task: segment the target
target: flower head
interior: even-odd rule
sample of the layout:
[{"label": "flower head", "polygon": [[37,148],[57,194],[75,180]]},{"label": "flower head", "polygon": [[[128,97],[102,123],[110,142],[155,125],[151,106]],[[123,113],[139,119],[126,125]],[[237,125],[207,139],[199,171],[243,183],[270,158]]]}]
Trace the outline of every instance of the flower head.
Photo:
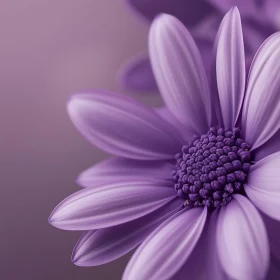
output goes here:
[{"label": "flower head", "polygon": [[[240,16],[237,8],[232,8],[222,21],[216,40],[216,83],[210,87],[199,51],[189,32],[179,20],[169,15],[159,15],[154,21],[150,29],[149,44],[152,68],[166,106],[161,109],[150,108],[130,98],[113,93],[97,92],[74,95],[68,105],[69,115],[78,130],[91,142],[103,150],[117,156],[87,170],[79,177],[78,182],[85,188],[60,203],[50,216],[50,224],[62,229],[87,231],[78,242],[73,253],[73,260],[77,265],[90,266],[104,264],[125,254],[142,243],[130,261],[123,276],[123,280],[162,279],[184,279],[187,274],[189,279],[265,279],[270,263],[270,252],[273,259],[280,256],[276,243],[279,239],[270,228],[280,220],[280,178],[278,170],[280,162],[279,128],[280,106],[280,33],[274,34],[263,43],[255,57],[246,83],[245,57]],[[264,213],[263,218],[258,210]]]}]

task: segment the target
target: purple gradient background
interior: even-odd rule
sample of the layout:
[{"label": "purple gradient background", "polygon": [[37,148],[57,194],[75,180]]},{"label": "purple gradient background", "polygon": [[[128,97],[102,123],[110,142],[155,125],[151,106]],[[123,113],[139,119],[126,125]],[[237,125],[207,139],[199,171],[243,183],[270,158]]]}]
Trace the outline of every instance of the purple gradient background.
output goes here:
[{"label": "purple gradient background", "polygon": [[[148,26],[142,23],[124,4],[122,0],[24,0],[1,0],[0,5],[0,91],[1,95],[0,110],[1,143],[0,147],[1,181],[0,211],[1,215],[0,264],[0,279],[14,280],[21,279],[55,279],[120,279],[129,255],[107,265],[90,268],[81,268],[72,264],[70,258],[72,250],[81,233],[58,230],[48,224],[48,216],[56,205],[65,197],[78,190],[75,180],[77,175],[84,169],[106,157],[106,155],[91,145],[77,132],[68,118],[65,105],[70,95],[77,91],[92,88],[103,88],[120,91],[115,75],[121,64],[135,54],[146,49],[146,41]],[[142,97],[144,101],[155,104],[155,97]]]}]

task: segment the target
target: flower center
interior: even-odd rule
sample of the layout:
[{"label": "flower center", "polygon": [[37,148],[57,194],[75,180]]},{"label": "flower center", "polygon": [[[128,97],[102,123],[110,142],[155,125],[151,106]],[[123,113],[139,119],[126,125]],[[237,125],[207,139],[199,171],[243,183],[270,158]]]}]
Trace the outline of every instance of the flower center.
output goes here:
[{"label": "flower center", "polygon": [[190,205],[195,206],[204,206],[215,208],[226,204],[231,200],[234,193],[244,193],[244,186],[243,186],[251,166],[251,158],[250,147],[245,141],[240,138],[241,132],[239,128],[235,128],[232,130],[220,128],[210,128],[208,133],[194,139],[190,145],[183,145],[181,153],[176,154],[176,170],[173,171],[172,175],[175,185],[175,190],[179,196],[185,200],[184,206]]}]

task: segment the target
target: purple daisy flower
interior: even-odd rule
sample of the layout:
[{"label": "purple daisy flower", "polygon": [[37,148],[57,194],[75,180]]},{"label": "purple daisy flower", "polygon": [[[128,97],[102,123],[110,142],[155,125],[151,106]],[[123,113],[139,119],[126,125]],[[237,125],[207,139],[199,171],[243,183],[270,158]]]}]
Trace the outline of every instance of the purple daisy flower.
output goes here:
[{"label": "purple daisy flower", "polygon": [[[233,6],[238,6],[243,19],[243,28],[245,44],[246,58],[246,64],[248,69],[252,61],[254,55],[261,44],[266,38],[280,29],[280,0],[175,0],[148,0],[126,0],[127,4],[143,18],[151,22],[156,15],[161,13],[165,13],[173,15],[182,21],[188,27],[198,46],[207,69],[211,68],[212,62],[212,51],[215,35],[220,22],[224,14]],[[147,54],[141,54],[136,56],[122,67],[118,75],[123,86],[129,89],[140,92],[153,91],[157,91],[157,85],[152,70],[150,61]]]},{"label": "purple daisy flower", "polygon": [[115,260],[141,244],[127,266],[122,280],[185,279],[186,275],[191,279],[265,279],[269,266],[272,270],[280,256],[278,239],[280,214],[280,176],[278,171],[280,162],[279,120],[280,114],[280,33],[274,34],[265,41],[258,51],[252,64],[247,84],[242,29],[238,8],[232,8],[223,19],[217,36],[216,55],[217,89],[210,92],[206,75],[199,51],[189,32],[179,20],[170,15],[160,15],[154,21],[150,29],[149,44],[152,67],[166,107],[159,109],[150,108],[128,97],[116,94],[100,92],[76,94],[68,103],[68,112],[77,129],[92,143],[103,150],[116,156],[88,169],[80,175],[78,182],[84,189],[70,196],[59,204],[50,216],[50,224],[61,229],[86,231],[75,247],[72,258],[74,263],[81,266],[95,266]]}]

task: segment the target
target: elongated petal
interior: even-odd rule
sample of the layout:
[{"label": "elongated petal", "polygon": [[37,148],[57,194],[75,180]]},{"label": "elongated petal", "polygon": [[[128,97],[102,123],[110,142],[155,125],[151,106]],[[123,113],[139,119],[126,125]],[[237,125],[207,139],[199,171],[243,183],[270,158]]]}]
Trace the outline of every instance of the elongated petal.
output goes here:
[{"label": "elongated petal", "polygon": [[137,280],[144,279],[155,280],[162,279],[160,280],[170,279],[183,265],[193,250],[202,232],[205,222],[207,214],[207,209],[202,209],[197,208],[184,211],[184,210],[173,216],[157,228],[142,244],[137,250],[130,261],[124,273],[123,280]]},{"label": "elongated petal", "polygon": [[130,90],[134,90],[138,92],[151,92],[158,91],[155,79],[152,70],[150,62],[149,57],[142,54],[135,57],[122,67],[118,75],[122,85],[126,88]]},{"label": "elongated petal", "polygon": [[155,181],[150,182],[118,183],[98,188],[86,188],[70,196],[59,204],[50,216],[50,223],[55,227],[68,230],[88,230],[109,227],[131,221],[135,219],[139,218],[152,212],[166,204],[176,197],[172,186],[169,182]]},{"label": "elongated petal", "polygon": [[152,109],[130,98],[116,94],[107,92],[96,92],[92,94],[89,93],[74,95],[68,103],[68,111],[71,119],[81,133],[91,142],[103,150],[112,154],[129,158],[147,160],[166,159],[173,158],[175,153],[180,149],[181,144],[174,135],[176,131],[159,117]]},{"label": "elongated petal", "polygon": [[280,126],[279,120],[280,116],[280,65],[279,61],[280,57],[280,31],[271,36],[263,43],[254,59],[250,72],[247,92],[245,96],[242,118],[242,124],[245,131],[245,138],[248,143],[252,145],[252,149],[256,149],[268,140],[279,130]]},{"label": "elongated petal", "polygon": [[108,228],[98,230],[90,231],[82,235],[73,252],[72,259],[75,264],[79,266],[94,266],[104,264],[112,261],[126,254],[137,246],[160,224],[180,209],[182,202],[178,199],[175,200],[148,215],[133,221],[120,225]]},{"label": "elongated petal", "polygon": [[199,133],[204,133],[208,128],[211,122],[211,116],[210,95],[205,71],[200,54],[196,45],[189,32],[179,20],[169,15],[160,15],[153,22],[150,30],[149,39],[149,47],[152,66],[158,86],[167,107],[180,121]]},{"label": "elongated petal", "polygon": [[245,79],[246,75],[244,47],[242,29],[240,15],[238,9],[235,7],[230,10],[226,15],[223,20],[220,27],[217,49],[216,65],[218,90],[220,99],[224,126],[230,128],[234,127],[238,117],[241,107],[244,95],[245,87]]},{"label": "elongated petal", "polygon": [[233,200],[226,206],[222,208],[218,222],[217,241],[220,260],[226,272],[230,277],[230,279],[247,280],[260,280],[264,279],[268,269],[269,263],[269,245],[266,230],[264,224],[260,215],[256,209],[246,197],[239,195],[235,195]]},{"label": "elongated petal", "polygon": [[192,138],[195,133],[195,131],[191,129],[193,128],[182,124],[169,110],[167,107],[160,107],[162,108],[157,108],[155,109],[158,114],[167,122],[174,126],[176,129],[177,127],[178,132],[185,143],[191,141]]},{"label": "elongated petal", "polygon": [[248,196],[259,209],[272,218],[280,221],[280,175],[279,171],[280,161],[280,152],[278,152],[264,158],[253,166],[253,168],[248,177],[248,182],[245,187],[245,190]]},{"label": "elongated petal", "polygon": [[180,279],[211,280],[209,279],[218,280],[229,280],[229,278],[224,272],[219,259],[217,249],[217,243],[216,239],[217,229],[217,221],[219,210],[215,210],[212,214],[208,215],[207,219],[208,221],[204,228],[201,236],[197,244],[189,258],[184,265],[181,270],[171,278],[175,280]]},{"label": "elongated petal", "polygon": [[141,180],[162,179],[171,180],[171,173],[174,168],[173,165],[165,161],[142,161],[134,160],[123,158],[116,157],[105,160],[100,163],[95,165],[81,173],[77,181],[81,186],[86,187],[92,187],[114,183],[119,182],[125,182]]},{"label": "elongated petal", "polygon": [[267,156],[280,151],[280,130],[277,131],[267,142],[255,150],[255,155],[254,159],[257,161],[258,161]]}]

